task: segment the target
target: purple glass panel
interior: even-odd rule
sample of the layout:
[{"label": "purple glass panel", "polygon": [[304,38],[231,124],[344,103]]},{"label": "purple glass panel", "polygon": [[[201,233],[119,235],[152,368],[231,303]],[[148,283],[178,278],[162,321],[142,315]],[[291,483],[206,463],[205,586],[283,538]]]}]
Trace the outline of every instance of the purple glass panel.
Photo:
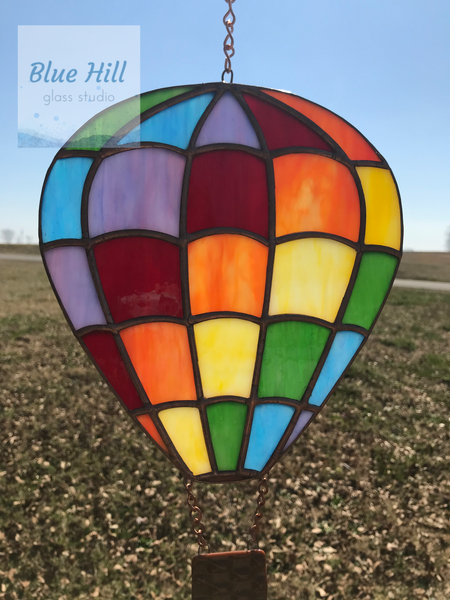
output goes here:
[{"label": "purple glass panel", "polygon": [[119,153],[104,159],[95,176],[90,190],[88,212],[90,237],[94,237],[106,232],[128,229],[139,229],[159,231],[178,237],[179,231],[180,207],[182,185],[186,158],[179,154],[165,149],[155,148],[138,148]]},{"label": "purple glass panel", "polygon": [[70,246],[51,249],[45,252],[45,259],[51,278],[66,311],[75,329],[79,329],[85,326],[106,323],[104,315],[100,305],[90,272],[85,249],[81,247]]},{"label": "purple glass panel", "polygon": [[305,427],[313,416],[315,414],[310,411],[306,410],[302,411],[296,424],[283,450],[286,450],[296,439],[300,434]]},{"label": "purple glass panel", "polygon": [[209,144],[220,143],[232,143],[244,145],[260,149],[260,145],[256,134],[245,112],[238,102],[230,92],[226,92],[213,108],[209,116],[206,120],[201,130],[196,143],[197,147]]}]

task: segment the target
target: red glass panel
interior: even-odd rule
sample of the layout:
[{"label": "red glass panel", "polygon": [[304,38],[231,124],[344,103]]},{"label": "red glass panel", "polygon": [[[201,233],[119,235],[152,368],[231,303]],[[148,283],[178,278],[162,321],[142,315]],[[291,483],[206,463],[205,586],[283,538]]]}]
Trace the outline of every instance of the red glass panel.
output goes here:
[{"label": "red glass panel", "polygon": [[298,146],[314,148],[333,152],[333,150],[324,139],[303,123],[284,111],[251,95],[243,94],[244,98],[255,116],[261,128],[269,150],[273,150],[281,148]]},{"label": "red glass panel", "polygon": [[231,150],[219,150],[198,155],[193,160],[189,188],[187,218],[187,229],[190,233],[204,229],[218,227],[233,227],[251,231],[267,238],[268,234],[268,191],[265,161],[246,152]]},{"label": "red glass panel", "polygon": [[115,322],[143,316],[161,315],[183,317],[180,271],[179,247],[159,239],[136,237],[110,240],[95,246],[94,252],[103,289],[112,315]]},{"label": "red glass panel", "polygon": [[134,386],[115,342],[113,334],[106,332],[95,332],[84,335],[82,339],[95,361],[107,380],[118,394],[129,410],[141,407],[142,403]]}]

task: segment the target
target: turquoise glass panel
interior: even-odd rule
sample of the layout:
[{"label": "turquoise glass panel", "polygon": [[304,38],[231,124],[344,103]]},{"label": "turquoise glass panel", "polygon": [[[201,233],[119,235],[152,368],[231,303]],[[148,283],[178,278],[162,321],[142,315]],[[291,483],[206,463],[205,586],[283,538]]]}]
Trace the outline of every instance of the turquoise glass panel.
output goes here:
[{"label": "turquoise glass panel", "polygon": [[332,345],[329,353],[308,403],[318,406],[322,404],[344,371],[363,341],[365,337],[357,332],[347,331],[342,331],[337,333]]},{"label": "turquoise glass panel", "polygon": [[297,422],[283,450],[285,450],[295,441],[306,426],[315,413],[305,410],[301,412]]},{"label": "turquoise glass panel", "polygon": [[82,238],[81,223],[81,204],[83,188],[87,174],[93,162],[93,159],[84,157],[63,158],[56,162],[48,178],[45,188],[42,204],[42,238],[44,243],[59,239],[78,239]]},{"label": "turquoise glass panel", "polygon": [[286,429],[291,419],[294,412],[294,408],[286,405],[271,403],[256,406],[254,413],[248,448],[244,468],[261,471],[271,457]]},{"label": "turquoise glass panel", "polygon": [[165,109],[147,120],[143,122],[129,133],[120,141],[119,145],[129,144],[135,142],[158,142],[167,144],[185,149],[188,147],[192,134],[198,121],[214,96],[214,93],[207,93],[185,101]]}]

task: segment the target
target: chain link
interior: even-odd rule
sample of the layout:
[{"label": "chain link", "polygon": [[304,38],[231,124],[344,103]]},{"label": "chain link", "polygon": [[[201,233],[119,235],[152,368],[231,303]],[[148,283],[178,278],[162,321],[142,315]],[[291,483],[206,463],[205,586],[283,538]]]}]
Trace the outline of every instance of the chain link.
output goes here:
[{"label": "chain link", "polygon": [[202,549],[206,549],[207,554],[210,552],[210,547],[204,537],[205,528],[201,520],[203,515],[202,511],[197,504],[197,499],[192,492],[192,482],[188,480],[184,480],[184,485],[188,493],[187,501],[190,511],[190,516],[192,520],[192,531],[197,537],[197,542],[199,547],[198,552],[199,556],[202,552]]},{"label": "chain link", "polygon": [[251,541],[249,540],[248,546],[250,546],[252,540],[256,548],[259,548],[258,540],[259,530],[259,523],[263,516],[263,508],[266,502],[266,496],[268,492],[268,474],[267,474],[260,479],[258,486],[258,491],[257,506],[254,517],[254,523],[250,529]]},{"label": "chain link", "polygon": [[228,10],[223,18],[223,22],[227,31],[227,35],[224,41],[223,48],[225,56],[224,70],[221,77],[222,80],[225,84],[225,74],[230,74],[230,83],[233,83],[233,72],[231,68],[231,59],[235,54],[233,33],[234,31],[234,25],[236,21],[236,17],[233,11],[232,5],[237,0],[224,0],[228,5]]}]

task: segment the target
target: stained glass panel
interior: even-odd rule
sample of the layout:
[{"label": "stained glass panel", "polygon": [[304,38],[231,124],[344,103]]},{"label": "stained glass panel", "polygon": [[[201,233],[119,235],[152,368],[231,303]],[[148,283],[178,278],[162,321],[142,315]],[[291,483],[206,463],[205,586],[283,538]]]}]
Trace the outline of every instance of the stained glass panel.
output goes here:
[{"label": "stained glass panel", "polygon": [[90,236],[94,237],[101,234],[118,230],[137,229],[158,231],[178,237],[179,231],[181,192],[186,158],[179,154],[162,148],[139,148],[109,156],[103,160],[94,178],[89,195],[88,215]]},{"label": "stained glass panel", "polygon": [[316,317],[331,322],[335,320],[350,279],[357,251],[348,246],[332,240],[307,238],[296,240],[276,246],[272,287],[269,315],[284,314],[301,314]]},{"label": "stained glass panel", "polygon": [[185,326],[169,323],[147,323],[122,330],[120,334],[134,368],[149,399],[152,404],[180,400],[197,400],[187,331]]},{"label": "stained glass panel", "polygon": [[262,313],[265,287],[268,251],[266,246],[252,239],[238,235],[225,234],[204,237],[188,245],[189,271],[189,285],[192,314],[220,311],[232,311],[246,313],[260,317]]},{"label": "stained glass panel", "polygon": [[64,307],[75,329],[79,329],[91,325],[101,325],[106,323],[103,311],[100,304],[90,271],[85,249],[81,247],[67,246],[50,249],[44,253],[45,260],[53,283]]},{"label": "stained glass panel", "polygon": [[276,201],[276,235],[281,236],[298,232],[323,232],[341,236],[356,242],[359,238],[360,220],[360,210],[359,197],[355,182],[348,168],[342,164],[325,156],[306,154],[293,154],[282,156],[274,159]]},{"label": "stained glass panel", "polygon": [[195,475],[211,472],[211,468],[204,438],[200,415],[198,409],[189,407],[183,407],[164,410],[159,413],[159,417],[168,435],[172,441],[177,451],[190,470]]},{"label": "stained glass panel", "polygon": [[325,345],[330,334],[330,330],[315,324],[296,321],[289,321],[269,325],[266,336],[258,394],[259,397],[284,397],[297,400],[301,399],[312,376],[324,349]]},{"label": "stained glass panel", "polygon": [[203,388],[203,393],[206,398],[225,395],[238,396],[247,398],[250,394],[260,327],[256,324],[245,320],[228,318],[210,320],[194,325],[194,329],[200,370]]},{"label": "stained glass panel", "polygon": [[125,237],[104,242],[95,246],[94,252],[101,283],[114,321],[119,322],[138,317],[156,315],[165,315],[183,318],[179,247],[158,239],[138,237]]}]

